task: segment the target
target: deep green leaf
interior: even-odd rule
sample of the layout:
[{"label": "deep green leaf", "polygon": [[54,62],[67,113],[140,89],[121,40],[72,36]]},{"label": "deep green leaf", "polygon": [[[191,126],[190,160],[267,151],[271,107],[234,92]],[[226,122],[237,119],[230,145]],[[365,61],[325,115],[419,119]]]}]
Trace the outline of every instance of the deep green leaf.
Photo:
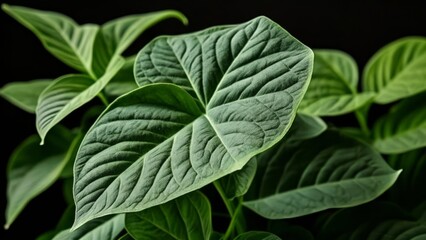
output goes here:
[{"label": "deep green leaf", "polygon": [[226,196],[230,199],[241,196],[245,194],[249,188],[256,173],[257,163],[255,160],[250,160],[242,169],[234,172],[219,179],[219,183],[223,189]]},{"label": "deep green leaf", "polygon": [[389,189],[388,193],[393,201],[397,202],[403,206],[410,208],[416,206],[426,199],[426,189],[424,188],[424,184],[426,181],[426,175],[424,174],[426,171],[426,148],[423,148],[410,151],[403,154],[393,155],[388,161],[391,166],[396,169],[403,169],[403,171],[393,187]]},{"label": "deep green leaf", "polygon": [[35,113],[38,100],[39,96],[44,89],[52,82],[52,80],[42,79],[35,80],[24,82],[12,82],[5,85],[0,89],[0,95],[11,103],[20,108],[30,113]]},{"label": "deep green leaf", "polygon": [[353,111],[364,105],[372,100],[375,94],[373,93],[357,93],[358,83],[358,68],[354,59],[346,53],[339,50],[327,49],[314,49],[315,58],[312,79],[310,85],[302,101],[298,111],[306,114],[318,116],[333,116],[345,114]]},{"label": "deep green leaf", "polygon": [[109,106],[89,131],[83,141],[76,159],[74,193],[77,206],[75,228],[94,218],[116,213],[140,211],[166,202],[202,187],[224,176],[242,168],[253,156],[271,147],[284,136],[294,119],[296,109],[308,85],[312,67],[312,52],[278,25],[265,17],[259,17],[240,25],[210,29],[192,34],[157,38],[143,49],[138,55],[136,67],[138,83],[169,81],[180,84],[200,98],[195,99],[180,87],[170,84],[151,84],[133,91],[120,97]]},{"label": "deep green leaf", "polygon": [[261,231],[250,231],[241,234],[237,236],[234,240],[280,240],[282,239],[272,233]]},{"label": "deep green leaf", "polygon": [[406,97],[411,96],[426,90],[426,67],[426,37],[414,36],[408,36],[389,43],[378,51],[367,63],[364,69],[363,78],[363,86],[365,91],[371,91],[376,92],[375,102],[381,104],[389,103]]},{"label": "deep green leaf", "polygon": [[99,28],[93,24],[78,25],[75,21],[64,15],[59,13],[34,9],[26,7],[3,4],[2,9],[8,14],[34,33],[39,39],[48,51],[63,62],[73,68],[93,76],[91,64],[92,64],[92,55],[95,38]]},{"label": "deep green leaf", "polygon": [[23,210],[30,201],[48,188],[56,181],[69,159],[67,156],[67,151],[73,136],[71,132],[64,128],[59,126],[53,129],[51,136],[47,138],[45,146],[39,146],[39,137],[35,135],[30,136],[15,149],[10,158],[7,170],[7,194],[6,223],[5,228],[9,227]]},{"label": "deep green leaf", "polygon": [[116,58],[116,60],[111,63],[107,72],[99,79],[95,81],[85,75],[70,74],[59,78],[52,82],[40,95],[36,111],[36,122],[37,130],[41,138],[42,143],[48,131],[75,110],[95,98],[111,79],[119,70],[123,65],[125,61],[121,58]]},{"label": "deep green leaf", "polygon": [[174,10],[165,10],[161,11],[153,12],[142,14],[128,15],[109,21],[102,25],[100,30],[96,36],[93,60],[93,68],[96,75],[101,77],[113,56],[120,56],[137,38],[140,35],[145,31],[156,24],[167,19],[174,18],[179,20],[186,25],[188,21],[186,17],[181,12]]},{"label": "deep green leaf", "polygon": [[140,212],[126,214],[125,225],[128,232],[134,239],[139,240],[161,239],[163,240],[172,239],[184,239],[188,240],[209,239],[212,231],[212,227],[211,210],[209,200],[200,192],[196,191],[180,197],[164,204],[147,209]]},{"label": "deep green leaf", "polygon": [[57,233],[57,231],[55,230],[51,230],[49,231],[48,231],[42,234],[35,239],[37,240],[51,240]]},{"label": "deep green leaf", "polygon": [[392,109],[390,113],[377,120],[373,127],[373,131],[374,147],[382,153],[389,154],[394,154],[406,152],[418,148],[426,146],[426,93],[423,93],[404,100],[400,102]]},{"label": "deep green leaf", "polygon": [[290,144],[284,141],[278,149],[274,148],[269,151],[274,151],[272,158],[270,153],[264,153],[267,157],[267,168],[259,174],[261,185],[257,191],[259,197],[244,202],[244,205],[265,218],[274,219],[292,218],[309,214],[331,208],[336,208],[354,206],[373,200],[380,195],[394,183],[400,171],[395,171],[387,165],[379,153],[370,148],[370,146],[354,140],[338,133],[337,131],[329,130],[317,137],[303,142]]},{"label": "deep green leaf", "polygon": [[52,240],[113,240],[123,231],[124,227],[124,214],[120,214],[113,216],[108,216],[92,220],[80,228],[76,230],[72,231],[70,229],[66,229],[58,233]]},{"label": "deep green leaf", "polygon": [[307,240],[313,240],[315,239],[311,232],[304,228],[300,226],[292,224],[290,224],[284,220],[269,220],[268,223],[268,231],[284,239]]}]

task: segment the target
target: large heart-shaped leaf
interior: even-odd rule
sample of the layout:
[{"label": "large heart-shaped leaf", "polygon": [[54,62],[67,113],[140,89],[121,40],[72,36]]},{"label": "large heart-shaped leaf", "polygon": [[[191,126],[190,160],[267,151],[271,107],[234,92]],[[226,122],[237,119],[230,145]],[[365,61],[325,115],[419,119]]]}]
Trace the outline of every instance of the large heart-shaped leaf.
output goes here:
[{"label": "large heart-shaped leaf", "polygon": [[331,116],[340,115],[351,112],[371,101],[375,94],[373,93],[357,93],[358,83],[358,68],[354,59],[346,53],[339,50],[327,49],[316,49],[314,52],[315,56],[313,73],[311,82],[299,108],[299,112],[312,115],[321,116]]},{"label": "large heart-shaped leaf", "polygon": [[394,183],[400,171],[395,171],[389,167],[381,156],[367,145],[340,134],[334,130],[329,130],[317,137],[303,142],[293,143],[284,142],[271,150],[275,154],[264,153],[267,157],[267,165],[263,172],[259,171],[260,188],[252,190],[258,192],[258,197],[244,202],[244,205],[265,218],[274,219],[292,218],[309,214],[331,208],[355,206],[372,200],[380,195]]},{"label": "large heart-shaped leaf", "polygon": [[95,38],[99,28],[93,24],[87,24],[80,26],[73,20],[66,16],[59,13],[34,9],[26,7],[14,6],[3,4],[2,9],[7,13],[34,33],[39,39],[47,50],[56,57],[66,64],[82,72],[85,72],[92,76],[94,75],[92,71],[92,57]]},{"label": "large heart-shaped leaf", "polygon": [[115,55],[121,55],[136,39],[142,33],[157,23],[170,18],[174,18],[179,20],[186,25],[188,21],[186,17],[181,12],[174,10],[164,10],[162,11],[153,12],[142,14],[129,15],[112,20],[102,25],[101,28],[96,37],[93,53],[93,70],[97,76],[101,76],[104,72],[110,61]]},{"label": "large heart-shaped leaf", "polygon": [[39,146],[39,137],[35,135],[29,137],[20,145],[16,149],[13,153],[8,164],[7,175],[8,184],[7,189],[6,223],[5,228],[8,228],[23,210],[30,201],[48,188],[58,179],[62,170],[70,159],[66,153],[72,141],[73,134],[68,130],[62,127],[58,126],[54,130],[49,138],[47,138],[45,146]]},{"label": "large heart-shaped leaf", "polygon": [[390,113],[377,120],[373,127],[373,136],[374,140],[373,145],[379,151],[386,154],[393,154],[406,152],[418,148],[426,146],[426,92],[407,99],[406,99],[394,106]]},{"label": "large heart-shaped leaf", "polygon": [[36,124],[37,130],[41,138],[42,143],[48,131],[54,126],[75,110],[95,98],[111,79],[120,69],[123,65],[124,61],[121,57],[117,57],[115,61],[111,62],[107,72],[99,79],[95,81],[88,76],[79,74],[72,74],[61,77],[52,82],[40,95],[36,110]]},{"label": "large heart-shaped leaf", "polygon": [[12,82],[7,84],[0,89],[0,95],[16,106],[30,113],[35,113],[38,100],[39,96],[44,89],[52,82],[52,80],[46,79],[38,79],[34,80],[25,82]]},{"label": "large heart-shaped leaf", "polygon": [[212,231],[212,224],[210,204],[208,199],[200,192],[196,191],[182,196],[167,203],[139,212],[126,214],[125,223],[126,229],[133,238],[138,240],[161,239],[165,240],[170,239],[186,239],[188,240],[209,239]]},{"label": "large heart-shaped leaf", "polygon": [[366,91],[371,91],[376,92],[375,102],[381,104],[389,103],[421,92],[426,90],[426,37],[414,36],[409,36],[397,40],[388,44],[381,49],[369,60],[364,69],[363,78],[363,86]]},{"label": "large heart-shaped leaf", "polygon": [[312,51],[295,39],[277,24],[265,17],[259,17],[239,25],[209,29],[196,33],[172,37],[159,37],[149,44],[139,53],[136,66],[138,82],[170,81],[181,85],[200,98],[195,98],[180,87],[170,84],[151,84],[133,91],[119,98],[110,105],[91,128],[82,143],[76,159],[74,192],[77,209],[75,229],[91,219],[114,213],[135,212],[161,204],[202,187],[228,174],[240,169],[255,155],[271,147],[284,136],[294,119],[296,109],[307,87],[312,69]]}]

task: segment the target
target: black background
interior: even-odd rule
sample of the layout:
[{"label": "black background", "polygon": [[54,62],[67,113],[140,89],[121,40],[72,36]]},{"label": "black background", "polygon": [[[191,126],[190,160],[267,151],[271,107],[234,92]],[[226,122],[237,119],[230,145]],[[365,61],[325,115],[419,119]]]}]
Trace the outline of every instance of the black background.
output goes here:
[{"label": "black background", "polygon": [[[189,20],[189,26],[184,26],[175,19],[164,20],[147,31],[130,47],[126,54],[135,53],[146,43],[154,37],[163,34],[176,34],[192,32],[216,25],[241,23],[263,14],[275,21],[297,38],[311,48],[331,48],[345,51],[355,59],[361,69],[367,61],[379,48],[392,41],[405,36],[416,35],[426,36],[426,1],[399,0],[389,1],[282,1],[262,0],[258,1],[178,0],[162,0],[144,1],[138,0],[102,1],[33,0],[29,1],[11,0],[4,3],[60,12],[71,17],[79,23],[101,23],[124,15],[170,9],[180,10]],[[34,35],[28,30],[2,11],[0,15],[1,80],[0,87],[9,82],[16,81],[23,81],[40,78],[55,78],[74,71],[49,54]],[[34,239],[40,234],[54,227],[62,212],[64,201],[56,196],[61,196],[60,187],[56,184],[29,204],[8,231],[1,230],[0,239]],[[0,195],[0,212],[4,215],[6,203],[6,163],[15,146],[31,134],[36,133],[34,116],[15,107],[4,99],[0,99],[1,124]],[[0,223],[4,225],[4,216]]]}]

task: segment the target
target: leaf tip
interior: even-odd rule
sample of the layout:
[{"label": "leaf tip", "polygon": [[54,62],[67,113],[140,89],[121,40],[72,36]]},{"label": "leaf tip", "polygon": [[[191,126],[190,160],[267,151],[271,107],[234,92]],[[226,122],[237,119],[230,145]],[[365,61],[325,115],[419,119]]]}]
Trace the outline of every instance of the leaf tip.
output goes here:
[{"label": "leaf tip", "polygon": [[1,9],[6,12],[10,10],[10,6],[8,4],[4,3],[1,4]]},{"label": "leaf tip", "polygon": [[7,223],[2,227],[6,230],[8,230],[10,226],[10,223]]}]

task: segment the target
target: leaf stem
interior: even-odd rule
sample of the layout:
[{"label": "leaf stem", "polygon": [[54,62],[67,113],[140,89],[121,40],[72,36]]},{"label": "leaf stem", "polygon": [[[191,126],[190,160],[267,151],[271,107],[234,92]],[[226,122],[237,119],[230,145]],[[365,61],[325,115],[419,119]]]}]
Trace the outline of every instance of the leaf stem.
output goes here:
[{"label": "leaf stem", "polygon": [[109,104],[109,102],[103,92],[100,92],[98,95],[101,100],[105,105],[106,106],[110,105]]},{"label": "leaf stem", "polygon": [[370,129],[368,127],[365,115],[358,109],[354,112],[360,126],[363,133],[367,136],[371,135],[370,134]]},{"label": "leaf stem", "polygon": [[235,208],[234,204],[231,199],[227,198],[227,197],[219,181],[214,181],[213,184],[221,197],[226,207],[231,218],[231,221],[223,238],[221,239],[225,240],[229,238],[233,233],[236,227],[237,232],[240,233],[244,232],[244,228],[241,224],[238,219],[239,215],[242,205],[242,199],[240,196],[238,199],[238,204]]}]

